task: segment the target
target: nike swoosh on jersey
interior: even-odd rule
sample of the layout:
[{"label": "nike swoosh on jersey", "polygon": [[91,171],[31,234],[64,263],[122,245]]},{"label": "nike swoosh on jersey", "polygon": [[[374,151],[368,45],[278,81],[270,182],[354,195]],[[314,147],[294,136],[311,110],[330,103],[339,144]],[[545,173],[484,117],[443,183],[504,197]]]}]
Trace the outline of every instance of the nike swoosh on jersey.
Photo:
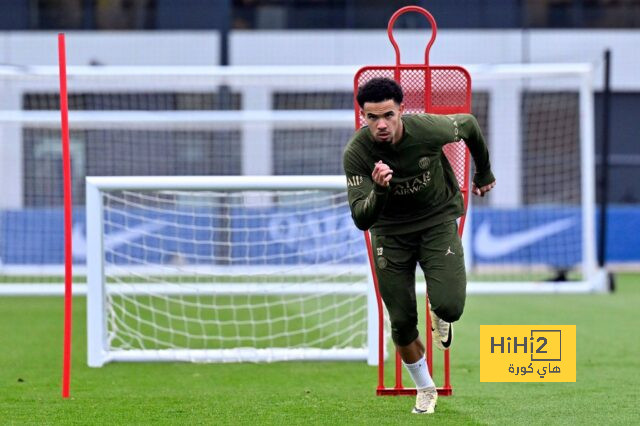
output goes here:
[{"label": "nike swoosh on jersey", "polygon": [[566,218],[525,230],[501,235],[492,235],[490,222],[486,221],[479,226],[474,239],[474,252],[478,255],[485,258],[496,258],[506,255],[533,244],[545,238],[563,231],[575,225],[575,218]]},{"label": "nike swoosh on jersey", "polygon": [[[165,226],[165,224],[151,223],[146,223],[131,228],[125,231],[109,233],[104,236],[104,251],[112,250],[119,246],[135,240],[145,235],[148,235],[159,230]],[[86,259],[86,239],[83,230],[83,226],[79,224],[73,227],[72,236],[72,254],[75,259]]]}]

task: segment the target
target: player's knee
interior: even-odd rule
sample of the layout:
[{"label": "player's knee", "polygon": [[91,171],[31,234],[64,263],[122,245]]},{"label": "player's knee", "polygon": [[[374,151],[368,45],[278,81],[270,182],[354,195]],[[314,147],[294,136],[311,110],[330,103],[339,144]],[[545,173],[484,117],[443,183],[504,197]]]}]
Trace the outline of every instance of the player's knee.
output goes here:
[{"label": "player's knee", "polygon": [[397,346],[404,346],[408,345],[412,342],[417,338],[418,338],[419,332],[417,328],[417,321],[409,319],[402,319],[400,320],[392,321],[391,326],[392,335],[392,339]]},{"label": "player's knee", "polygon": [[438,317],[447,322],[454,322],[460,319],[462,315],[464,308],[464,303],[444,303],[435,308],[434,311]]}]

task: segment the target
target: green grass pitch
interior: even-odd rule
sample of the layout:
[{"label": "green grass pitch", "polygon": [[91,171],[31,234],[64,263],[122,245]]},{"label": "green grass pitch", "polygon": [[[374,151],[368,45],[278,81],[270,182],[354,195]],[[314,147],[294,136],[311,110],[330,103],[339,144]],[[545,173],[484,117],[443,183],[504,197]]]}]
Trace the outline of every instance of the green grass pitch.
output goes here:
[{"label": "green grass pitch", "polygon": [[[454,396],[440,398],[436,414],[427,418],[409,414],[414,399],[410,397],[375,397],[377,369],[362,362],[304,362],[255,364],[115,363],[96,370],[86,366],[85,298],[74,298],[74,331],[71,399],[61,399],[63,300],[59,297],[0,297],[0,423],[5,424],[256,424],[409,424],[427,421],[448,424],[640,424],[637,381],[640,376],[640,339],[638,335],[640,299],[640,274],[618,275],[618,292],[608,295],[523,295],[469,296],[464,316],[456,326],[456,337],[451,355]],[[577,383],[479,383],[479,328],[480,324],[577,324]],[[435,351],[437,362],[441,361],[440,351]],[[440,380],[440,367],[438,363],[436,381]]]}]

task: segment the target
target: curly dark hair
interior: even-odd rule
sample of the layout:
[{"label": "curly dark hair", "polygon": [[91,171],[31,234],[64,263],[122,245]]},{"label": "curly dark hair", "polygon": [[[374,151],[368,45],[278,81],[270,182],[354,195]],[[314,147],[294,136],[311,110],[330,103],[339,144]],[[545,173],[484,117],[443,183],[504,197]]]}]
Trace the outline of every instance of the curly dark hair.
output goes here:
[{"label": "curly dark hair", "polygon": [[378,77],[370,80],[366,83],[358,88],[356,99],[361,109],[366,102],[382,102],[390,99],[399,105],[403,100],[403,94],[402,89],[398,83],[391,79],[382,77]]}]

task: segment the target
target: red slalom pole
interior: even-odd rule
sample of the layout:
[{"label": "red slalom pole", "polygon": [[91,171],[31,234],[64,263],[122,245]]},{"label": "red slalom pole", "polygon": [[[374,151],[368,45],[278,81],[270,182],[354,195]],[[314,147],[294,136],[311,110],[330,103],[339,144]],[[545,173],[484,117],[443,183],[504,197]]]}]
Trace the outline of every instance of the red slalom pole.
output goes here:
[{"label": "red slalom pole", "polygon": [[59,70],[60,84],[60,101],[61,123],[63,176],[64,194],[64,228],[65,250],[65,287],[64,310],[64,335],[62,393],[63,398],[68,398],[70,394],[71,343],[72,323],[72,208],[71,175],[69,142],[68,108],[65,37],[64,33],[58,33]]}]

